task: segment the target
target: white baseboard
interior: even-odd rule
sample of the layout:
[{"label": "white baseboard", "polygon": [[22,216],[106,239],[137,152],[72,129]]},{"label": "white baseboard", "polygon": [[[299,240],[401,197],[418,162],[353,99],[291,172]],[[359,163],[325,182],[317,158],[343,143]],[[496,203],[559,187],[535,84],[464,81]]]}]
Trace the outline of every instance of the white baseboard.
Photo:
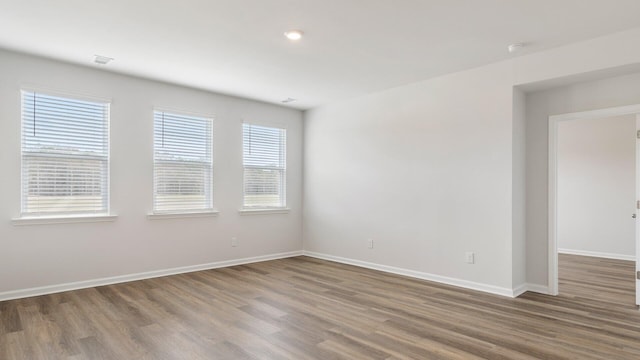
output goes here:
[{"label": "white baseboard", "polygon": [[46,286],[15,290],[0,293],[0,301],[43,295],[73,290],[140,280],[159,277],[199,271],[219,268],[246,264],[285,258],[299,256],[303,255],[303,251],[293,251],[291,252],[279,253],[247,258],[228,260],[196,265],[173,268],[132,274],[110,277]]},{"label": "white baseboard", "polygon": [[528,291],[529,291],[528,286],[529,285],[525,283],[518,286],[513,289],[513,297],[517,297]]},{"label": "white baseboard", "polygon": [[303,255],[320,259],[337,262],[390,273],[431,281],[468,289],[476,290],[489,293],[513,298],[516,297],[516,289],[506,288],[454,278],[406,269],[357,260],[353,259],[345,258],[327,254],[308,251],[304,250]]},{"label": "white baseboard", "polygon": [[514,294],[514,297],[518,297],[526,292],[533,292],[542,294],[549,295],[549,290],[547,286],[545,285],[532,284],[528,283],[525,283],[518,286],[513,290]]},{"label": "white baseboard", "polygon": [[636,257],[633,255],[629,255],[609,253],[588,251],[558,248],[558,253],[565,254],[585,256],[596,257],[611,259],[632,261],[636,261]]},{"label": "white baseboard", "polygon": [[550,294],[548,286],[546,285],[534,284],[529,283],[525,284],[525,292],[528,291],[542,294],[549,295]]},{"label": "white baseboard", "polygon": [[307,256],[386,272],[455,286],[513,298],[518,296],[527,291],[548,294],[548,286],[533,284],[524,284],[512,289],[427,273],[351,259],[326,254],[307,251],[293,251],[291,252],[272,254],[254,257],[221,261],[190,266],[181,267],[110,277],[46,286],[8,291],[0,293],[0,301],[37,296],[61,292],[140,280],[185,273],[233,266],[292,257],[303,255]]}]

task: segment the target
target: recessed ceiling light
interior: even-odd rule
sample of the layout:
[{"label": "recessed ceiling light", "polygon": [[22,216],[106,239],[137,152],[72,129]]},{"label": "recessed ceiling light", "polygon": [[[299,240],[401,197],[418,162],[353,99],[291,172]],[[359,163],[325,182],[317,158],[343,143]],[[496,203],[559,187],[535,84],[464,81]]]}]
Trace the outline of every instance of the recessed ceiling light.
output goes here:
[{"label": "recessed ceiling light", "polygon": [[283,34],[290,40],[291,40],[295,41],[301,39],[304,33],[300,30],[290,30],[288,31],[287,31]]},{"label": "recessed ceiling light", "polygon": [[296,99],[290,98],[289,97],[281,101],[283,103],[290,103],[296,101]]},{"label": "recessed ceiling light", "polygon": [[94,55],[94,62],[98,64],[105,65],[115,59],[108,57],[100,55]]},{"label": "recessed ceiling light", "polygon": [[524,44],[520,43],[513,43],[508,46],[508,49],[509,53],[515,53],[520,51],[524,46]]}]

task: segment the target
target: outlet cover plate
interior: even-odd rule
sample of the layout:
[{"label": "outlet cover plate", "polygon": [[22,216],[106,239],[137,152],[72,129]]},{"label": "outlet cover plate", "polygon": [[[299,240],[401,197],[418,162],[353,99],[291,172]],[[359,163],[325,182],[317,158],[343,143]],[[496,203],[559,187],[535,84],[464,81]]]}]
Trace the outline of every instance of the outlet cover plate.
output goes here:
[{"label": "outlet cover plate", "polygon": [[474,252],[467,252],[466,251],[465,256],[466,263],[470,264],[474,264],[475,262],[475,256]]}]

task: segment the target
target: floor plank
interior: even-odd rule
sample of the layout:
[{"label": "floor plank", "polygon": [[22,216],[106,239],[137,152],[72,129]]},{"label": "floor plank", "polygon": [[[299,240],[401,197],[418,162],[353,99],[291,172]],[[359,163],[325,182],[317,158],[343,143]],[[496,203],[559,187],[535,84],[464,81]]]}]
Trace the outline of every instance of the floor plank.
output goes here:
[{"label": "floor plank", "polygon": [[560,295],[556,297],[528,293],[513,299],[306,257],[299,257],[133,282],[23,299],[0,302],[0,359],[378,359],[640,359],[640,313],[634,304],[634,262],[560,254],[559,259]]}]

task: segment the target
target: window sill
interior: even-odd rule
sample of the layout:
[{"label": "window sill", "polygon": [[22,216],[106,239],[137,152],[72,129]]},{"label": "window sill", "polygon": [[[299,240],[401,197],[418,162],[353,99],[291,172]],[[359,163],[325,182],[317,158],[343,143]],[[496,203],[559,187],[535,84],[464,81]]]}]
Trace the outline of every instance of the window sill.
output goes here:
[{"label": "window sill", "polygon": [[149,220],[175,219],[186,218],[214,217],[218,215],[220,211],[214,210],[210,211],[194,212],[170,213],[153,213],[146,215]]},{"label": "window sill", "polygon": [[14,226],[35,225],[63,224],[70,223],[85,223],[108,222],[112,222],[117,219],[117,215],[76,215],[74,216],[28,216],[12,219],[12,223]]},{"label": "window sill", "polygon": [[239,210],[240,215],[256,215],[277,214],[286,214],[290,212],[290,208],[260,208],[256,209],[246,208],[248,209],[243,209]]}]

